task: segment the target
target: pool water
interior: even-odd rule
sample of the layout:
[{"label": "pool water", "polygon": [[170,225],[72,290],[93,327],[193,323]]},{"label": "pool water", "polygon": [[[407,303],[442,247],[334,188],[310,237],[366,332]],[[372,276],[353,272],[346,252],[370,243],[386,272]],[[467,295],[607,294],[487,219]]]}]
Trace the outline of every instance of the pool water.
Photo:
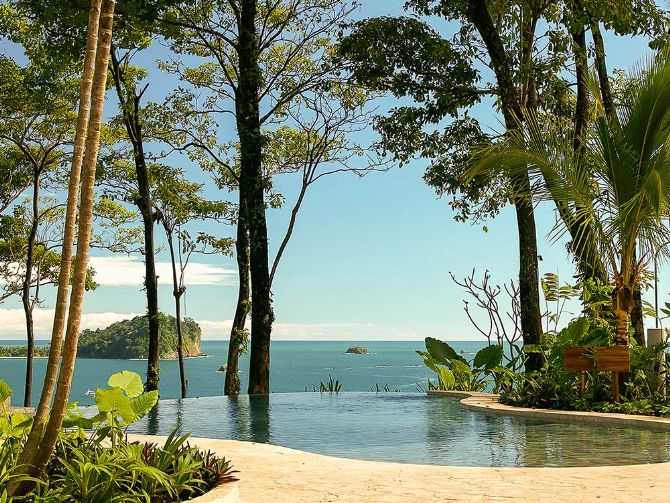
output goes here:
[{"label": "pool water", "polygon": [[166,435],[176,428],[181,432],[192,432],[193,436],[263,442],[331,456],[368,460],[426,464],[491,467],[554,467],[639,464],[669,461],[670,433],[636,429],[556,423],[472,412],[462,409],[457,399],[414,393],[345,393],[335,394],[305,393],[275,393],[268,396],[213,397],[161,401],[151,414],[131,427],[131,432]]}]

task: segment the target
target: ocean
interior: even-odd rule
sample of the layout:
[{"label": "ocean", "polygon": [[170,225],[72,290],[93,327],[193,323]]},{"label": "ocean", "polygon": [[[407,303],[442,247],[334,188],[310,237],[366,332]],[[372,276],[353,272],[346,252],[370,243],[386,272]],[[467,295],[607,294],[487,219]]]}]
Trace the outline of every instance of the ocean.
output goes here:
[{"label": "ocean", "polygon": [[[331,376],[342,384],[342,391],[366,391],[387,386],[391,391],[414,392],[425,386],[428,377],[434,379],[434,373],[425,367],[415,351],[425,349],[422,341],[274,341],[271,347],[271,392],[285,392],[312,391],[321,381],[327,382]],[[217,371],[227,360],[228,341],[202,341],[202,350],[207,357],[186,359],[185,364],[189,397],[219,396],[223,394],[225,374]],[[110,375],[121,370],[132,370],[144,377],[146,370],[146,360],[88,359],[77,358],[70,400],[83,405],[92,405],[93,399],[85,396],[86,391],[105,386]],[[12,404],[21,404],[23,400],[25,373],[25,358],[0,358],[0,378],[6,381],[14,391]],[[160,395],[162,399],[179,398],[180,389],[177,360],[161,360]],[[34,364],[33,405],[38,402],[47,359],[36,359]],[[457,352],[473,353],[485,345],[485,341],[449,341]],[[249,354],[241,356],[239,372],[243,393],[248,383]],[[367,355],[345,354],[348,346],[360,345],[370,349]],[[18,341],[0,341],[1,345],[20,345],[26,342]]]}]

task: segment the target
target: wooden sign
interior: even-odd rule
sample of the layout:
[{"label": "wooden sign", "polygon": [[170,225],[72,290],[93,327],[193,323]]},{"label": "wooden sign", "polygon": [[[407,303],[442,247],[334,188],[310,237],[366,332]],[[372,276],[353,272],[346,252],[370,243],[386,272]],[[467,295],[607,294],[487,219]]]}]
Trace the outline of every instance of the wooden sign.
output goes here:
[{"label": "wooden sign", "polygon": [[568,347],[564,348],[564,371],[578,372],[593,370],[595,366],[595,363],[592,354],[592,350],[584,346],[576,346],[572,347]]},{"label": "wooden sign", "polygon": [[598,371],[629,372],[630,370],[630,349],[626,346],[613,346],[611,347],[598,347],[596,354],[596,367]]}]

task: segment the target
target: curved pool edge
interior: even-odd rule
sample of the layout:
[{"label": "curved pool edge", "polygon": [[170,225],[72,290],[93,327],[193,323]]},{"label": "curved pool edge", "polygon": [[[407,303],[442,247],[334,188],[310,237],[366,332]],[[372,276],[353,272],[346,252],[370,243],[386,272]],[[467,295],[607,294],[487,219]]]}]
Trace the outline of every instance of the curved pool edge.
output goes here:
[{"label": "curved pool edge", "polygon": [[194,498],[188,501],[192,503],[240,503],[240,496],[239,487],[237,482],[227,483],[216,487],[204,495]]},{"label": "curved pool edge", "polygon": [[[600,501],[615,502],[659,502],[659,496],[670,492],[669,463],[638,465],[550,468],[500,467],[474,467],[404,464],[389,462],[345,459],[273,445],[243,441],[211,439],[192,437],[191,444],[228,458],[238,473],[239,501],[246,503],[271,501],[275,503],[309,503],[335,501],[341,503],[412,502],[441,500],[490,503],[517,501],[522,502],[546,502],[549,497],[552,502],[565,503]],[[160,442],[167,438],[145,435],[128,435],[133,440]]]},{"label": "curved pool edge", "polygon": [[660,431],[670,431],[670,418],[664,418],[653,416],[634,415],[615,413],[606,413],[517,407],[503,404],[498,401],[499,396],[495,394],[474,392],[430,390],[426,393],[430,396],[446,396],[460,399],[460,406],[467,410],[484,413],[570,423],[632,428]]}]

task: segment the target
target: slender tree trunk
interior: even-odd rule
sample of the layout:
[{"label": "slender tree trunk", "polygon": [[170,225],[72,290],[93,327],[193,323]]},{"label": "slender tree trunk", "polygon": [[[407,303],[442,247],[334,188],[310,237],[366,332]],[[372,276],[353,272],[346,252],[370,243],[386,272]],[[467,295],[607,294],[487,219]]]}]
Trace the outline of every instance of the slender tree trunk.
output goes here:
[{"label": "slender tree trunk", "polygon": [[270,274],[270,284],[272,285],[279,263],[287,246],[290,239],[297,220],[297,216],[305,196],[309,183],[304,177],[303,182],[299,195],[291,212],[291,215],[287,229],[273,262]]},{"label": "slender tree trunk", "polygon": [[[141,197],[143,201],[141,210],[143,217],[145,249],[145,284],[147,296],[149,331],[149,341],[147,375],[146,387],[147,391],[158,390],[159,386],[160,342],[160,324],[158,306],[158,289],[155,265],[154,226],[153,213],[146,214],[151,211],[151,202]],[[138,180],[140,179],[139,170],[138,171]],[[146,166],[144,172],[146,176]],[[148,192],[148,183],[146,188]]]},{"label": "slender tree trunk", "polygon": [[594,53],[595,65],[600,87],[601,97],[604,109],[608,117],[612,120],[616,120],[616,114],[614,101],[609,79],[605,55],[604,42],[600,30],[598,22],[592,20],[590,26],[595,49]]},{"label": "slender tree trunk", "polygon": [[224,390],[224,395],[239,395],[241,387],[238,373],[239,369],[239,356],[242,348],[246,343],[245,323],[250,309],[249,264],[249,239],[246,225],[243,218],[238,217],[236,247],[239,283],[237,304],[230,336]]},{"label": "slender tree trunk", "polygon": [[75,235],[81,173],[88,128],[93,80],[98,39],[99,22],[102,0],[92,0],[89,10],[86,50],[81,84],[79,108],[75,134],[72,163],[68,188],[64,233],[54,318],[52,329],[51,343],[44,384],[30,433],[19,458],[18,465],[26,468],[26,472],[31,472],[31,468],[34,464],[38,448],[43,436],[56,384],[65,326],[69,285]]},{"label": "slender tree trunk", "polygon": [[32,218],[30,231],[27,242],[26,257],[26,261],[25,265],[26,269],[22,286],[22,295],[21,295],[26,324],[27,347],[24,395],[24,407],[30,407],[32,403],[32,388],[33,376],[34,348],[35,342],[34,337],[33,304],[30,297],[34,259],[34,250],[39,222],[39,193],[41,169],[35,169],[33,173]]},{"label": "slender tree trunk", "polygon": [[[584,12],[579,2],[574,2],[574,8],[575,14],[579,19],[576,26],[571,29],[573,56],[576,71],[576,102],[574,120],[574,150],[581,164],[584,158],[589,106],[588,61],[586,39],[586,32],[583,19]],[[559,212],[571,236],[570,248],[575,258],[579,272],[583,278],[595,278],[604,283],[608,282],[608,275],[597,250],[589,239],[584,238],[592,233],[590,226],[574,213],[563,203],[556,202]]]},{"label": "slender tree trunk", "polygon": [[78,226],[76,255],[63,355],[54,402],[46,431],[35,460],[31,464],[36,467],[38,472],[45,466],[53,450],[59,434],[68,400],[74,368],[83,307],[92,227],[92,217],[94,202],[94,188],[105,95],[109,55],[111,45],[115,0],[104,0],[100,19],[99,36],[92,91],[91,110],[84,159],[82,169],[83,173],[81,191],[80,212]]},{"label": "slender tree trunk", "polygon": [[237,125],[240,142],[240,198],[244,201],[243,212],[249,230],[250,252],[250,271],[252,304],[250,368],[248,394],[269,394],[270,343],[272,324],[274,317],[271,304],[269,270],[269,259],[264,195],[265,183],[262,167],[262,137],[260,128],[259,105],[259,91],[261,80],[258,41],[255,23],[257,8],[257,0],[240,0],[239,33],[237,48],[239,63],[239,81],[236,93],[236,113]]},{"label": "slender tree trunk", "polygon": [[[516,176],[512,179],[517,195],[514,200],[519,238],[519,281],[521,314],[520,319],[524,344],[539,344],[542,334],[539,286],[538,259],[535,222],[530,191],[530,182],[528,174]],[[506,127],[509,131],[516,128],[523,116],[519,96],[513,79],[510,62],[503,43],[490,16],[486,0],[469,0],[467,15],[479,33],[487,49],[496,78]],[[538,370],[542,364],[541,355],[532,353],[526,361],[526,371]]]},{"label": "slender tree trunk", "polygon": [[147,299],[147,309],[149,328],[149,337],[146,391],[159,390],[160,342],[160,323],[158,303],[158,289],[155,260],[154,225],[156,220],[150,190],[150,186],[143,143],[142,128],[139,109],[140,97],[133,88],[133,103],[127,103],[124,93],[124,70],[120,65],[114,50],[111,50],[111,67],[118,99],[120,103],[127,134],[132,145],[138,188],[138,196],[136,203],[141,213],[143,222],[145,266],[145,287]]},{"label": "slender tree trunk", "polygon": [[183,334],[181,316],[180,300],[183,292],[178,280],[175,254],[173,240],[173,230],[164,225],[168,242],[171,259],[173,283],[173,296],[175,300],[175,313],[177,328],[178,341],[177,346],[181,388],[181,397],[186,399],[187,393],[187,381],[185,376],[183,346]]}]

